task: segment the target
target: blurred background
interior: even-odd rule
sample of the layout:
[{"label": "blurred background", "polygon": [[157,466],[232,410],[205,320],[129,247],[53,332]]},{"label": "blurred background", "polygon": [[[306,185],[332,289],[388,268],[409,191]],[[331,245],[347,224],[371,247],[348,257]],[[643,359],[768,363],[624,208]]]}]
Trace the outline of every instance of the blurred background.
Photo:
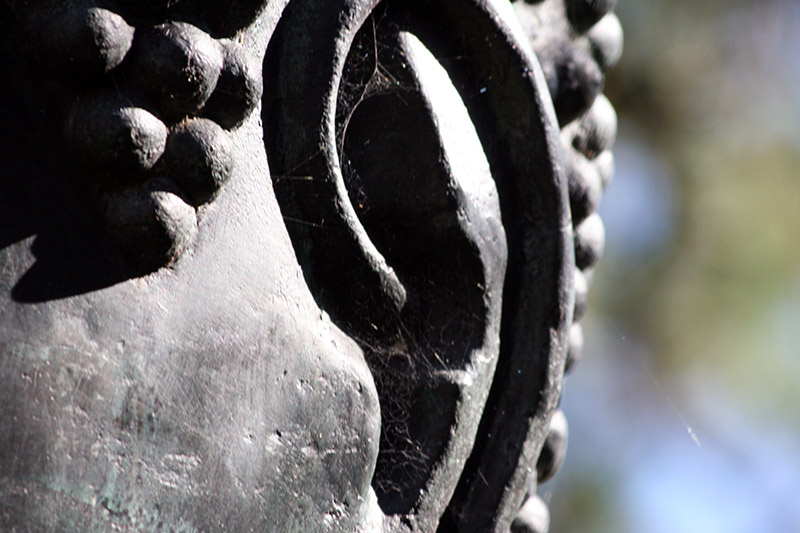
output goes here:
[{"label": "blurred background", "polygon": [[599,209],[607,228],[606,251],[594,278],[588,315],[582,321],[586,335],[583,359],[567,379],[562,404],[571,428],[567,459],[558,475],[539,489],[552,511],[551,532],[719,533],[800,532],[800,170],[800,0],[618,0],[616,9],[626,33],[625,55],[606,83],[606,92],[619,113],[620,130],[615,148],[617,173]]}]

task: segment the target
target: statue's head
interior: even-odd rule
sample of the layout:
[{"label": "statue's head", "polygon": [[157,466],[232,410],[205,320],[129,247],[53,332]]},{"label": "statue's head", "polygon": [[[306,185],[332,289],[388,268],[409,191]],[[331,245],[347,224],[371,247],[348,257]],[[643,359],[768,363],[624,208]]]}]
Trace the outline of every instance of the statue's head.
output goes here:
[{"label": "statue's head", "polygon": [[[11,74],[0,86],[0,153],[5,166],[0,184],[0,513],[0,525],[104,529],[420,530],[508,527],[523,503],[560,464],[566,428],[556,411],[564,368],[577,354],[587,277],[602,248],[602,226],[592,213],[609,173],[614,112],[598,92],[621,43],[609,3],[550,0],[512,5],[502,0],[246,0],[96,1],[0,0],[0,67]],[[516,520],[530,528],[540,512],[533,497]]]}]

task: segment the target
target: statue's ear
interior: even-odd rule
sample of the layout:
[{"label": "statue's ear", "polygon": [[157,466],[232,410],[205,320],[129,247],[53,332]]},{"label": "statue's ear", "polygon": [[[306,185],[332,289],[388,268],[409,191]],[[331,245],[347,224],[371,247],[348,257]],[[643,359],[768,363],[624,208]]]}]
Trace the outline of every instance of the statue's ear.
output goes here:
[{"label": "statue's ear", "polygon": [[382,414],[382,439],[373,485],[387,519],[416,524],[422,530],[433,530],[449,505],[449,517],[480,531],[513,516],[523,499],[531,465],[536,459],[558,400],[572,306],[572,236],[558,125],[539,64],[516,25],[509,6],[485,1],[369,2],[294,0],[288,6],[267,50],[262,118],[274,188],[299,261],[316,301],[344,331],[360,343],[378,385]]}]

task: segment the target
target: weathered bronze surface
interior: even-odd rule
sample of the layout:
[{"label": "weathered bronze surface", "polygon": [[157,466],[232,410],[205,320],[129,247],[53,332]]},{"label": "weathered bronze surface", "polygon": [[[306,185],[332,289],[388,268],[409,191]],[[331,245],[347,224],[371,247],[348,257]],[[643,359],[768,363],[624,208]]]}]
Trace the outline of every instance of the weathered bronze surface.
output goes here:
[{"label": "weathered bronze surface", "polygon": [[103,0],[0,0],[0,279],[0,530],[251,531],[546,531],[547,510],[535,491],[563,462],[568,429],[558,406],[563,374],[578,359],[588,283],[603,246],[603,224],[593,211],[613,171],[614,110],[602,94],[603,73],[619,59],[623,36],[609,0],[554,0],[510,3],[506,0]]}]

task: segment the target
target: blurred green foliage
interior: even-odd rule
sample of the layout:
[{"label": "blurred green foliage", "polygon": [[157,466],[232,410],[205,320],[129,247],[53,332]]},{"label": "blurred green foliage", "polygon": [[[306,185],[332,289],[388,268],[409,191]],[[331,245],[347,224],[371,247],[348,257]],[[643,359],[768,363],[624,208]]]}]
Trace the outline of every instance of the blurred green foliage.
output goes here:
[{"label": "blurred green foliage", "polygon": [[[702,404],[713,400],[703,389],[723,391],[729,410],[754,429],[766,419],[800,436],[800,418],[795,415],[800,398],[800,165],[800,3],[795,0],[619,0],[616,10],[626,31],[625,55],[607,80],[606,92],[618,111],[621,128],[618,149],[645,146],[666,169],[670,198],[649,198],[650,203],[671,202],[672,230],[646,253],[633,253],[616,240],[626,237],[609,224],[607,252],[600,264],[590,296],[589,324],[613,325],[645,344],[647,356],[642,362],[651,381],[648,393],[672,404],[683,420],[701,419]],[[636,504],[620,495],[621,472],[612,465],[625,450],[617,450],[603,471],[570,472],[551,498],[554,520],[553,531],[642,531],[628,526],[620,507]],[[586,358],[603,349],[602,342],[587,336]],[[697,433],[716,434],[713,421],[705,421]],[[584,360],[574,374],[597,369]],[[581,381],[573,376],[568,379],[566,395],[576,394],[569,381]],[[632,172],[619,159],[618,174]],[[649,531],[674,531],[662,523]],[[788,449],[800,452],[800,437]],[[571,439],[570,449],[588,445]],[[753,449],[753,462],[763,450]],[[600,354],[612,360],[621,354]]]},{"label": "blurred green foliage", "polygon": [[711,0],[620,1],[617,10],[626,30],[626,55],[608,80],[607,90],[618,111],[622,125],[630,123],[667,162],[675,194],[677,231],[657,261],[644,264],[613,264],[627,258],[609,255],[600,270],[640,270],[637,285],[626,288],[624,298],[602,296],[617,289],[602,285],[602,273],[592,305],[599,311],[617,315],[653,347],[658,370],[684,372],[687,365],[710,365],[734,389],[769,402],[799,398],[796,371],[785,372],[781,365],[797,363],[773,355],[788,350],[800,355],[798,346],[782,346],[770,326],[776,306],[781,306],[788,287],[800,281],[800,39],[794,35],[800,24],[800,7],[794,0],[755,2]]}]

